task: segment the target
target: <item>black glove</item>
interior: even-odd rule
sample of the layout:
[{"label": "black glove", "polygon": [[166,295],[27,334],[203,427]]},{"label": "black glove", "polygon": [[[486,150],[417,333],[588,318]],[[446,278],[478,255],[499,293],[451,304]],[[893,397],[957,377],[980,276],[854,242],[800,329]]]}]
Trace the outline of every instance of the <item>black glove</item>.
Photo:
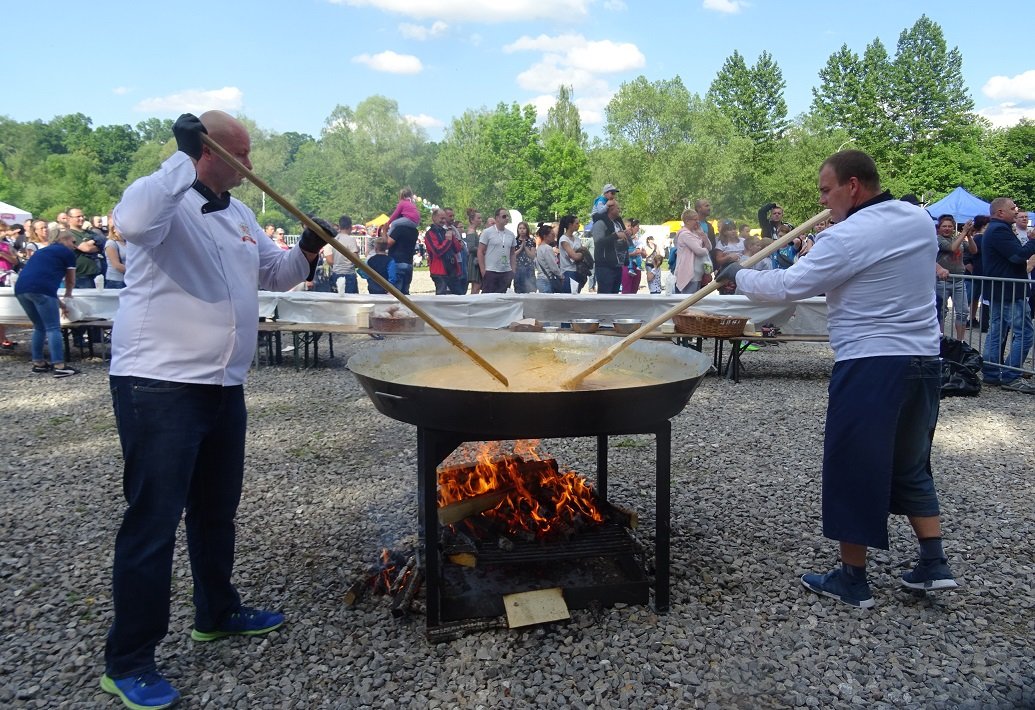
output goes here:
[{"label": "black glove", "polygon": [[187,113],[180,116],[173,125],[173,131],[178,150],[183,152],[196,161],[201,158],[203,145],[201,134],[207,134],[207,130],[198,118],[192,114]]},{"label": "black glove", "polygon": [[[315,232],[308,227],[303,230],[298,243],[300,248],[304,251],[312,253],[317,253],[322,249],[326,242]],[[309,217],[319,226],[323,229],[327,236],[327,240],[335,239],[336,231],[329,223],[322,219],[310,214]]]},{"label": "black glove", "polygon": [[734,261],[724,267],[716,274],[715,279],[718,283],[728,283],[735,284],[736,276],[737,273],[745,267],[742,266]]}]

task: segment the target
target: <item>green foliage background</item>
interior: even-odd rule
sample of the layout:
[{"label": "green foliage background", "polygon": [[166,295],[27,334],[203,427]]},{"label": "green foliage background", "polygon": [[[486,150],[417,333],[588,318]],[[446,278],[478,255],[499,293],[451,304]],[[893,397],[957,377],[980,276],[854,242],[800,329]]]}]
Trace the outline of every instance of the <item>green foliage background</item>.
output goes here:
[{"label": "green foliage background", "polygon": [[[781,70],[769,52],[762,51],[753,65],[736,51],[724,63],[703,97],[688,91],[680,77],[651,81],[642,76],[622,85],[606,108],[601,138],[586,139],[570,87],[559,86],[557,104],[542,118],[533,107],[501,103],[493,109],[469,110],[452,120],[440,142],[429,141],[425,132],[402,116],[395,101],[381,95],[331,111],[319,136],[270,132],[243,116],[253,139],[254,171],[301,208],[333,220],[344,212],[363,222],[394,208],[400,187],[408,186],[428,203],[490,213],[499,206],[518,209],[529,222],[551,220],[569,212],[583,217],[604,182],[618,184],[625,214],[650,224],[676,218],[685,206],[701,196],[712,201],[714,215],[752,222],[757,208],[768,200],[782,203],[791,222],[806,219],[817,211],[816,171],[823,158],[844,146],[865,150],[876,158],[885,186],[897,196],[910,191],[931,202],[960,184],[985,200],[1008,194],[1029,210],[1035,206],[1035,124],[1026,121],[1007,129],[994,129],[976,114],[963,80],[961,51],[947,47],[940,27],[924,15],[900,34],[893,55],[875,38],[860,56],[844,45],[820,68],[809,112],[788,118]],[[81,113],[22,123],[0,116],[0,198],[48,219],[74,205],[93,215],[109,212],[129,182],[152,171],[175,150],[170,120],[148,119],[135,125],[93,126],[90,118]],[[258,213],[260,221],[291,229],[295,226],[253,186],[244,184],[234,193]]]}]

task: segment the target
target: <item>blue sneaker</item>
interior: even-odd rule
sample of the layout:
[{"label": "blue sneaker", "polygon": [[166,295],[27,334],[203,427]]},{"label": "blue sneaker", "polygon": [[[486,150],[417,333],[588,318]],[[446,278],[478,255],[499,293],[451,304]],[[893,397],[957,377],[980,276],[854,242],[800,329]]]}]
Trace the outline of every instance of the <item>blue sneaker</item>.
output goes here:
[{"label": "blue sneaker", "polygon": [[920,560],[913,570],[902,574],[900,578],[902,585],[910,589],[925,591],[932,591],[958,588],[957,582],[955,581],[945,558],[934,560]]},{"label": "blue sneaker", "polygon": [[807,573],[801,577],[802,584],[810,590],[819,594],[836,599],[846,604],[864,609],[876,606],[867,581],[852,581],[840,567],[825,574]]},{"label": "blue sneaker", "polygon": [[230,636],[239,635],[253,636],[266,634],[280,627],[286,619],[282,613],[250,608],[241,606],[238,611],[230,615],[217,629],[210,631],[202,631],[196,628],[191,631],[191,638],[196,641],[206,642]]},{"label": "blue sneaker", "polygon": [[118,679],[113,679],[107,674],[102,675],[100,681],[101,688],[106,692],[118,696],[125,706],[134,710],[158,710],[172,706],[180,699],[180,693],[156,671],[152,670],[141,675]]}]

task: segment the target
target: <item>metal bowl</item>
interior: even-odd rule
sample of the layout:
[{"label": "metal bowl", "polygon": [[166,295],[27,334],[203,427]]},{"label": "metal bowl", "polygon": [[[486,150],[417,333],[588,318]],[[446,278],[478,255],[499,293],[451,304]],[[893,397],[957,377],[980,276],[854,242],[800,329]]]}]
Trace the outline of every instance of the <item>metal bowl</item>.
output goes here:
[{"label": "metal bowl", "polygon": [[643,325],[644,321],[641,319],[615,319],[613,322],[614,331],[619,334],[626,335],[633,333]]},{"label": "metal bowl", "polygon": [[594,333],[599,329],[600,323],[599,319],[573,319],[571,322],[571,328],[573,332],[587,334]]}]

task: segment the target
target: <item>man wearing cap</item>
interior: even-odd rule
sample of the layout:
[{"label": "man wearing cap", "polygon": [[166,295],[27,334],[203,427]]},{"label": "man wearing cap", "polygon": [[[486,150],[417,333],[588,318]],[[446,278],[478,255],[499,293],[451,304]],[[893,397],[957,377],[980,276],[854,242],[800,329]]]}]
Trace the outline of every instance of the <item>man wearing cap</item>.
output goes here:
[{"label": "man wearing cap", "polygon": [[595,199],[591,212],[591,222],[595,219],[604,216],[607,211],[607,202],[610,200],[615,200],[619,189],[612,184],[608,183],[603,186],[602,194]]}]

